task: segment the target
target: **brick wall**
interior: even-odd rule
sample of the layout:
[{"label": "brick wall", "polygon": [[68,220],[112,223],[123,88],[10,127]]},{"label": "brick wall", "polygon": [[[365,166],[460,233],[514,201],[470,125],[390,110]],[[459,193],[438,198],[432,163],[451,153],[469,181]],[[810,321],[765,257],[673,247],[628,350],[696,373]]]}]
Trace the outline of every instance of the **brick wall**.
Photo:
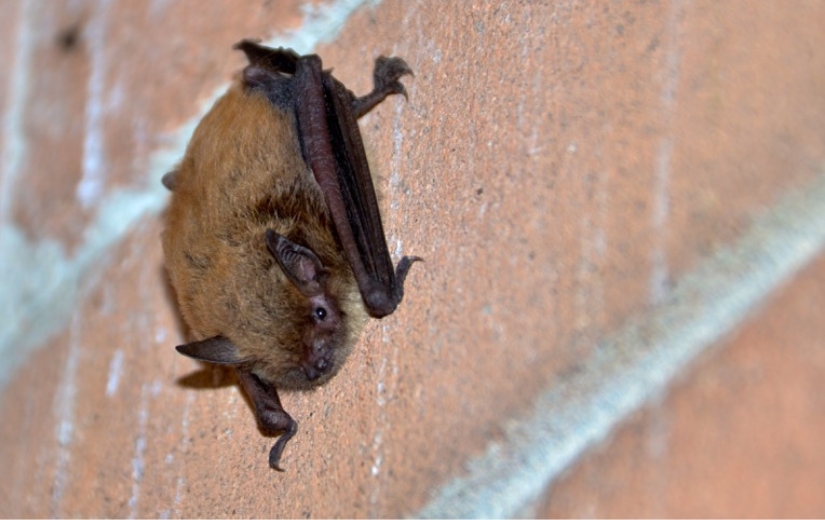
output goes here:
[{"label": "brick wall", "polygon": [[[186,1],[59,3],[25,0],[0,3],[1,106],[0,151],[0,386],[0,516],[21,516],[824,516],[825,367],[825,263],[825,3],[813,1],[411,2],[319,1],[202,2]],[[318,391],[281,396],[300,429],[283,456],[284,474],[266,467],[271,438],[262,436],[232,374],[198,364],[174,353],[184,333],[163,275],[160,235],[167,196],[158,179],[179,160],[194,126],[245,61],[231,45],[245,36],[317,54],[356,94],[370,90],[372,60],[380,54],[402,55],[416,72],[406,83],[410,100],[390,99],[360,122],[377,180],[391,252],[424,256],[408,278],[405,301],[395,315],[370,323],[344,370]]]}]

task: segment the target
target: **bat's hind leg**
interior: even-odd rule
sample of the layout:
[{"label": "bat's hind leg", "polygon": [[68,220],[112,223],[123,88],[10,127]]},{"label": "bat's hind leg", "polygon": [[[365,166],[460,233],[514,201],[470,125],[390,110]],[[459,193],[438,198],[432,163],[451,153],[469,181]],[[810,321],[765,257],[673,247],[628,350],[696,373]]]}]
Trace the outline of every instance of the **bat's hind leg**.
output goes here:
[{"label": "bat's hind leg", "polygon": [[360,118],[385,99],[389,95],[400,94],[407,98],[407,93],[405,87],[398,79],[405,75],[413,75],[412,70],[402,58],[381,56],[376,60],[373,74],[374,88],[370,93],[353,100],[352,109],[356,118]]},{"label": "bat's hind leg", "polygon": [[273,433],[281,435],[270,450],[269,461],[270,467],[279,471],[284,471],[280,466],[281,455],[287,443],[295,434],[297,430],[297,424],[284,410],[281,404],[275,387],[263,381],[253,374],[243,369],[238,369],[237,374],[240,382],[252,402],[260,428],[267,433]]}]

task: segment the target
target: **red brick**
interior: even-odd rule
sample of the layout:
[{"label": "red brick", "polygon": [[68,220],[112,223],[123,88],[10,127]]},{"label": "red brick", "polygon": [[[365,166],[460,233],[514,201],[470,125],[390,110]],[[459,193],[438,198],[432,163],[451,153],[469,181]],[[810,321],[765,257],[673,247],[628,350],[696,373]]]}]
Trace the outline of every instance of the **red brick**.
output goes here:
[{"label": "red brick", "polygon": [[822,347],[825,325],[820,315],[825,301],[825,257],[819,258],[741,327],[736,333],[706,353],[674,384],[669,394],[626,420],[607,442],[589,452],[562,478],[552,486],[537,516],[564,517],[821,517],[825,512],[825,498],[820,489],[825,477],[825,452],[821,448],[821,433],[825,428],[825,383],[821,377],[825,366],[825,351]]}]

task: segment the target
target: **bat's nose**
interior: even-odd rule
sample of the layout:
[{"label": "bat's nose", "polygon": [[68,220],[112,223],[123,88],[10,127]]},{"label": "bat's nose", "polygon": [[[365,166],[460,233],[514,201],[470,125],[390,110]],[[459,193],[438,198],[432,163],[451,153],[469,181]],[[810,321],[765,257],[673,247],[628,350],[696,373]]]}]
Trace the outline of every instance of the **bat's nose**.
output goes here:
[{"label": "bat's nose", "polygon": [[303,368],[306,376],[308,380],[313,381],[317,379],[328,372],[333,364],[325,357],[321,357],[314,362],[305,364]]}]

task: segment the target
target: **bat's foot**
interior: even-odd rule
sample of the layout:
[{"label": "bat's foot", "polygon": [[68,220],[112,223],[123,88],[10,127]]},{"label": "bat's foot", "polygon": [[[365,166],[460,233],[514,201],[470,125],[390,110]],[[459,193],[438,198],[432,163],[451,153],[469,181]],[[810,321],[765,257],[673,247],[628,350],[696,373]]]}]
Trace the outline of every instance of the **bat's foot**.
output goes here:
[{"label": "bat's foot", "polygon": [[283,409],[278,401],[277,405],[274,403],[266,403],[270,406],[261,406],[256,410],[258,423],[261,429],[266,432],[282,432],[270,451],[269,458],[269,464],[271,468],[280,471],[284,471],[280,466],[280,459],[287,442],[297,433],[297,422],[292,419]]},{"label": "bat's foot", "polygon": [[373,74],[374,88],[372,92],[353,101],[353,111],[357,119],[368,112],[382,101],[389,95],[400,94],[407,98],[407,90],[399,80],[403,75],[413,75],[412,70],[402,58],[381,56],[376,60]]},{"label": "bat's foot", "polygon": [[297,424],[284,410],[281,404],[275,387],[261,379],[246,369],[238,369],[237,374],[241,385],[252,401],[259,427],[266,433],[275,433],[282,432],[270,451],[269,460],[270,467],[278,471],[284,471],[280,466],[280,459],[287,442],[297,433]]},{"label": "bat's foot", "polygon": [[392,94],[402,94],[406,99],[407,93],[403,84],[398,81],[403,75],[414,75],[408,64],[403,59],[396,57],[388,57],[380,56],[376,61],[375,67],[373,75],[374,79],[374,92],[382,93],[385,97]]}]

